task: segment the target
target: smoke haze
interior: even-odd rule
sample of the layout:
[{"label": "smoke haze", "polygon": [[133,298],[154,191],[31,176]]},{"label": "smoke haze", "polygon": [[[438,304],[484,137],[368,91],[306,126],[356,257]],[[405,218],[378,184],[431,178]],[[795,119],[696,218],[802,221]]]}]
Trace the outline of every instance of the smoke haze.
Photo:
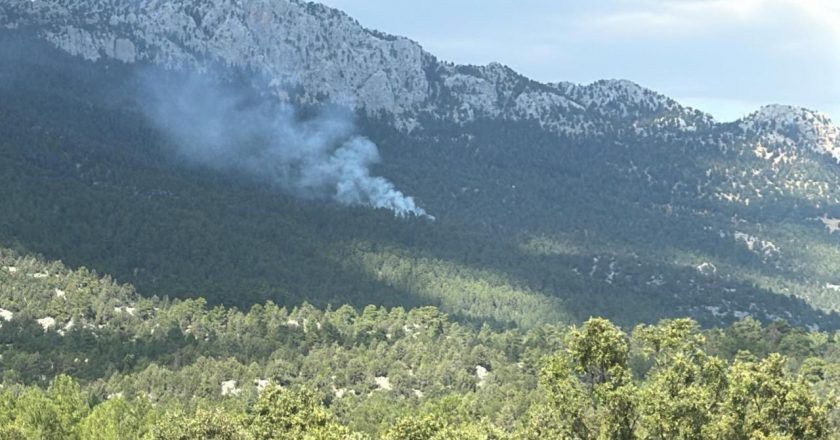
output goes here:
[{"label": "smoke haze", "polygon": [[300,120],[292,106],[247,87],[238,87],[215,80],[206,74],[177,75],[146,72],[141,80],[142,106],[149,119],[171,137],[179,155],[188,162],[219,170],[245,173],[285,192],[307,199],[332,199],[344,205],[357,205],[388,209],[398,217],[415,216],[433,218],[385,178],[371,175],[370,166],[381,161],[377,146],[366,138],[358,135],[349,111],[326,110],[314,117]]}]

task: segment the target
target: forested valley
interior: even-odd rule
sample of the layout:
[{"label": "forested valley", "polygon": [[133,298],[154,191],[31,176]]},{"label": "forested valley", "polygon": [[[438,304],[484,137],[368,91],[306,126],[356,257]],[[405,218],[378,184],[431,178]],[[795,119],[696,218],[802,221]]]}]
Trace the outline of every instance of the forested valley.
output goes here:
[{"label": "forested valley", "polygon": [[[657,439],[789,440],[838,438],[840,430],[840,165],[840,132],[824,115],[788,106],[771,106],[728,124],[626,80],[605,80],[586,85],[535,82],[502,65],[468,66],[441,61],[409,40],[365,28],[339,11],[300,0],[239,1],[10,0],[0,3],[0,440],[5,439],[337,439],[404,440]],[[177,102],[193,86],[200,104],[149,113],[151,91]],[[296,162],[258,163],[309,142],[318,145]],[[246,157],[195,158],[233,139]],[[286,57],[317,79],[296,77],[269,63]],[[271,130],[249,130],[254,115],[268,119]],[[276,26],[273,32],[251,32],[247,26]],[[322,182],[320,172],[352,179]],[[231,100],[227,113],[211,110]],[[172,135],[206,131],[196,138]]]}]

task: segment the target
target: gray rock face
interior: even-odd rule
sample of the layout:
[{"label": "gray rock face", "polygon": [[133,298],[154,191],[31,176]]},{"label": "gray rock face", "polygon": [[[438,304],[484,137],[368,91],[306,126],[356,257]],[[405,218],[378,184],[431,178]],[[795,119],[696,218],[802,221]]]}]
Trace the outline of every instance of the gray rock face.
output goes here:
[{"label": "gray rock face", "polygon": [[[200,66],[206,59],[267,73],[282,98],[284,89],[291,86],[304,91],[300,99],[307,103],[326,100],[377,115],[386,114],[402,130],[411,131],[421,116],[461,124],[484,118],[537,121],[544,129],[567,136],[596,137],[608,133],[628,133],[635,136],[665,137],[719,131],[723,124],[717,124],[710,115],[683,106],[662,95],[625,80],[602,80],[586,86],[568,83],[542,84],[528,79],[502,65],[462,66],[441,62],[411,40],[366,29],[345,13],[318,4],[292,0],[6,0],[0,7],[0,26],[10,29],[31,28],[47,40],[70,53],[91,60],[106,58],[129,63],[144,61],[172,67]],[[837,129],[825,115],[791,108],[781,112],[777,106],[763,109],[740,123],[723,127],[736,139],[746,139],[757,134],[770,143],[782,140],[809,144],[811,149],[840,159]]]},{"label": "gray rock face", "polygon": [[307,98],[312,101],[325,96],[336,103],[399,115],[422,106],[429,98],[429,83],[424,66],[437,62],[413,41],[370,32],[341,12],[318,5],[294,1],[182,0],[178,1],[58,0],[13,0],[0,7],[0,21],[6,28],[35,26],[41,36],[70,53],[91,60],[107,57],[129,63],[143,60],[172,67],[197,65],[207,59],[266,72],[277,86],[290,85],[302,86]]}]

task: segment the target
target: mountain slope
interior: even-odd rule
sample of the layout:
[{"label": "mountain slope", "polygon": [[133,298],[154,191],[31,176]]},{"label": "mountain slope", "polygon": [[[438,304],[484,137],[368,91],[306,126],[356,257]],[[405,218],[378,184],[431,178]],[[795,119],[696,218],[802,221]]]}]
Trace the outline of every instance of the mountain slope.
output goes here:
[{"label": "mountain slope", "polygon": [[[315,4],[294,1],[206,2],[48,1],[8,1],[0,6],[4,53],[2,98],[3,180],[12,190],[2,194],[1,242],[109,273],[150,295],[206,296],[213,302],[243,305],[270,299],[289,306],[306,300],[320,304],[437,305],[462,320],[530,326],[540,322],[575,321],[600,313],[626,324],[688,314],[711,326],[750,314],[765,320],[784,318],[801,325],[838,326],[838,237],[828,228],[838,216],[837,128],[823,115],[799,108],[770,106],[733,124],[717,124],[711,117],[628,81],[605,80],[588,85],[536,83],[503,66],[459,66],[439,61],[409,40],[367,30],[343,13]],[[173,161],[164,153],[173,141],[145,116],[136,75],[154,65],[188,72],[196,68],[220,70],[226,78],[266,77],[271,94],[306,111],[330,104],[348,105],[357,112],[357,129],[377,144],[383,160],[372,169],[416,197],[438,222],[394,219],[387,213],[300,200],[268,190],[260,182]]]}]

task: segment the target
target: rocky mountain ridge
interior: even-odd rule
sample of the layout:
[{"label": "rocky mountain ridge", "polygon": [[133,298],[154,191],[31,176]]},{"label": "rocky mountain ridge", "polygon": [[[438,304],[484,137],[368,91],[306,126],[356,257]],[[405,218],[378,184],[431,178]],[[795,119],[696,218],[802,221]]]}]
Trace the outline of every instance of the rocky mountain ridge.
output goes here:
[{"label": "rocky mountain ridge", "polygon": [[7,29],[32,28],[45,39],[72,54],[91,60],[112,59],[128,63],[149,62],[173,67],[184,66],[200,67],[210,60],[267,73],[279,96],[289,98],[286,91],[295,86],[304,92],[297,98],[305,102],[329,101],[391,118],[397,127],[407,132],[421,125],[419,120],[429,118],[462,124],[480,119],[533,120],[552,132],[573,137],[595,137],[615,132],[645,137],[662,137],[672,133],[711,133],[725,127],[730,139],[743,140],[758,135],[765,143],[802,144],[840,160],[837,128],[824,114],[787,106],[768,106],[734,124],[718,124],[711,116],[626,80],[602,80],[585,86],[569,83],[543,84],[529,79],[496,62],[485,66],[463,66],[441,61],[409,39],[367,29],[341,11],[299,0],[268,1],[210,0],[193,1],[133,0],[12,0],[0,6],[0,26]]}]

